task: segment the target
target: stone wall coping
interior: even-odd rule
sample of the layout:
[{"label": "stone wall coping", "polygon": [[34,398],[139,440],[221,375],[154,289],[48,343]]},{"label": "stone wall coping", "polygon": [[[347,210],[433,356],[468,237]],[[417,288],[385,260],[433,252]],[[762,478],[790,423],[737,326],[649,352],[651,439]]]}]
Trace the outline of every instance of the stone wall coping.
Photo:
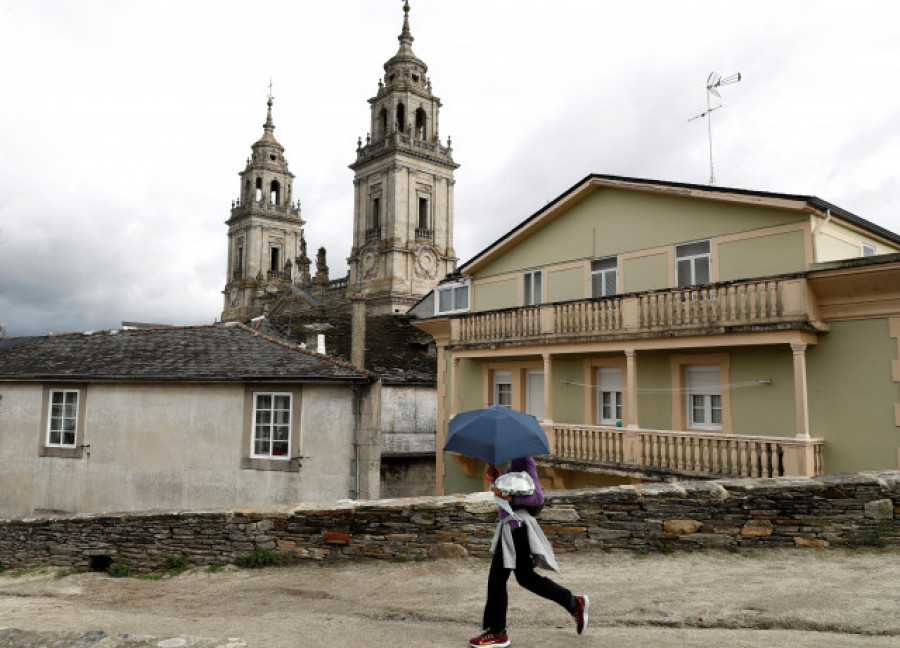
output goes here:
[{"label": "stone wall coping", "polygon": [[[800,492],[823,490],[827,487],[842,487],[873,486],[887,492],[900,492],[900,471],[824,475],[808,478],[803,477],[726,479],[703,481],[661,482],[609,487],[568,490],[549,490],[545,492],[547,506],[574,502],[603,503],[639,501],[645,497],[658,498],[693,499],[699,497],[710,499],[726,499],[731,492],[769,491]],[[437,509],[456,506],[465,507],[468,512],[494,511],[495,504],[492,493],[485,491],[465,494],[370,500],[343,500],[303,502],[299,504],[263,505],[221,509],[126,512],[92,513],[8,519],[0,519],[0,525],[35,524],[80,520],[113,521],[121,519],[143,519],[185,517],[289,518],[295,515],[338,513],[384,509]]]}]

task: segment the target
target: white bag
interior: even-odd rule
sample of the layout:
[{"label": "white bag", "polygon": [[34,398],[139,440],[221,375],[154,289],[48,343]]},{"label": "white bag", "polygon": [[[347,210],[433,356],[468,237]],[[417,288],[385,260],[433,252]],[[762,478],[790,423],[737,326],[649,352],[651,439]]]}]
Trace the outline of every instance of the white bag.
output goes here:
[{"label": "white bag", "polygon": [[502,475],[495,480],[494,484],[504,495],[521,496],[528,496],[534,494],[535,490],[535,486],[532,477],[526,472],[510,472]]}]

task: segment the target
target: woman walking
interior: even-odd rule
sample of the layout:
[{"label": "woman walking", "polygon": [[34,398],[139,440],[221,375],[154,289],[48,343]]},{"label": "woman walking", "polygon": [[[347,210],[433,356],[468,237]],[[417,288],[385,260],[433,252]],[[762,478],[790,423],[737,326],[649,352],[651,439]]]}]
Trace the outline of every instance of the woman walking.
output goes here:
[{"label": "woman walking", "polygon": [[535,572],[534,565],[560,572],[551,547],[530,510],[543,506],[544,499],[533,456],[511,460],[505,472],[526,472],[534,483],[534,492],[529,495],[509,495],[500,490],[494,483],[501,473],[495,466],[489,465],[486,474],[495,495],[508,502],[512,515],[503,506],[499,510],[499,519],[491,549],[493,555],[488,578],[487,598],[482,621],[483,633],[469,641],[471,648],[491,647],[502,648],[510,645],[506,625],[508,601],[507,584],[510,572],[514,572],[519,585],[536,594],[557,603],[571,614],[575,621],[577,634],[581,635],[587,626],[589,600],[587,596],[575,596],[566,588]]}]

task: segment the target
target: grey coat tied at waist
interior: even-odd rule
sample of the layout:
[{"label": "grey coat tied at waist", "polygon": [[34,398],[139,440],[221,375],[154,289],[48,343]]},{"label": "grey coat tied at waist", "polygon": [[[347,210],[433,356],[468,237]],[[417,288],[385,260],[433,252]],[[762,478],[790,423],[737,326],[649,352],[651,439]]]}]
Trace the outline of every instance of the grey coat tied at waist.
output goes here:
[{"label": "grey coat tied at waist", "polygon": [[516,569],[516,552],[509,523],[515,520],[527,529],[530,550],[533,557],[535,566],[561,573],[551,545],[534,517],[526,510],[522,509],[501,520],[497,524],[491,546],[491,552],[496,553],[499,544],[502,551],[504,568],[509,569]]}]

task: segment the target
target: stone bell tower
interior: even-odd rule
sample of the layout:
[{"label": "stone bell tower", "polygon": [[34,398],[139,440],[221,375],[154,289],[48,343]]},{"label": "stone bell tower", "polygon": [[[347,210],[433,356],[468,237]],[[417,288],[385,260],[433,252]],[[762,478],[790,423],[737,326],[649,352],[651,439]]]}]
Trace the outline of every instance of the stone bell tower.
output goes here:
[{"label": "stone bell tower", "polygon": [[398,52],[384,64],[385,77],[379,81],[377,95],[370,99],[371,126],[365,142],[358,141],[356,161],[349,166],[354,172],[354,240],[349,258],[348,295],[361,294],[366,300],[369,314],[404,313],[435,286],[440,279],[455,269],[456,259],[453,247],[453,202],[454,170],[460,166],[453,162],[449,138],[446,147],[441,144],[438,134],[440,99],[432,94],[431,80],[426,76],[428,66],[413,53],[408,1],[404,6],[404,19]]},{"label": "stone bell tower", "polygon": [[274,139],[272,115],[273,99],[270,92],[267,104],[268,108],[263,136],[252,147],[252,154],[240,175],[240,198],[232,203],[231,216],[228,221],[228,257],[222,321],[245,320],[263,314],[277,296],[290,290],[293,280],[304,260],[308,266],[309,260],[301,253],[302,229],[304,221],[301,217],[299,201],[292,203],[292,187],[294,176],[289,170],[283,147]]}]

